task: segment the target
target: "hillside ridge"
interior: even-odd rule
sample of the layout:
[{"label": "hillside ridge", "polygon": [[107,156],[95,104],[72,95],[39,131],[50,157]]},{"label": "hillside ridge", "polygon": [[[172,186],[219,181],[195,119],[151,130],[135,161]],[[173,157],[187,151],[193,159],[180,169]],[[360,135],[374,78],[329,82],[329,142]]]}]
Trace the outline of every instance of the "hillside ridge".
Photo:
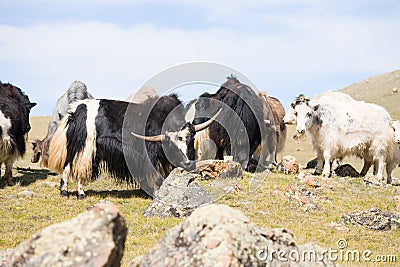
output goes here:
[{"label": "hillside ridge", "polygon": [[377,104],[383,106],[391,115],[393,119],[400,119],[400,70],[396,70],[384,74],[376,75],[355,83],[344,88],[338,91],[346,93],[353,97],[355,99]]}]

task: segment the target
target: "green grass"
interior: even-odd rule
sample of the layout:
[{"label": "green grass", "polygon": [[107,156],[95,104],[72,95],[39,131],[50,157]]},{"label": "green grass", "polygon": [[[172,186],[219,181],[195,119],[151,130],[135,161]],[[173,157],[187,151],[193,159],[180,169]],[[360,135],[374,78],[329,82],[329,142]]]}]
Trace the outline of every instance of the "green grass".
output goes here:
[{"label": "green grass", "polygon": [[[256,178],[265,180],[256,192],[249,192],[251,174],[245,173],[243,179],[239,180],[238,190],[219,199],[216,203],[223,203],[240,210],[256,224],[263,227],[281,227],[291,229],[298,244],[314,242],[325,248],[336,248],[337,239],[344,238],[348,241],[349,249],[360,250],[370,249],[374,254],[396,254],[400,260],[399,248],[400,244],[400,229],[381,232],[372,231],[362,227],[350,225],[347,232],[338,231],[327,226],[331,221],[338,222],[342,214],[374,207],[393,212],[398,211],[392,197],[400,194],[400,188],[392,187],[380,188],[363,185],[359,178],[332,178],[333,190],[326,186],[327,181],[321,180],[321,189],[315,189],[302,185],[319,196],[318,206],[320,210],[306,213],[298,204],[288,201],[285,192],[287,186],[299,184],[296,176],[273,173],[269,175],[257,174]],[[124,267],[135,257],[145,253],[172,227],[183,220],[174,218],[145,218],[142,213],[152,200],[144,196],[140,191],[132,189],[123,184],[118,184],[106,176],[86,186],[87,199],[79,201],[74,197],[61,197],[56,187],[51,187],[50,182],[59,183],[58,176],[29,162],[31,153],[29,148],[26,157],[15,164],[14,175],[17,179],[17,185],[12,187],[5,186],[5,180],[0,183],[0,249],[13,248],[43,227],[72,218],[100,200],[109,200],[117,206],[125,218],[128,228],[128,234],[123,262]],[[291,154],[298,158],[302,165],[316,156],[310,145],[310,139],[298,145],[290,138],[294,128],[290,128],[285,154]],[[32,130],[28,141],[44,137],[49,117],[33,117],[32,122]],[[29,190],[35,193],[32,197],[24,197],[17,194],[24,190]],[[356,167],[362,165],[360,160],[350,159]],[[75,191],[74,184],[70,184],[70,190]]]}]

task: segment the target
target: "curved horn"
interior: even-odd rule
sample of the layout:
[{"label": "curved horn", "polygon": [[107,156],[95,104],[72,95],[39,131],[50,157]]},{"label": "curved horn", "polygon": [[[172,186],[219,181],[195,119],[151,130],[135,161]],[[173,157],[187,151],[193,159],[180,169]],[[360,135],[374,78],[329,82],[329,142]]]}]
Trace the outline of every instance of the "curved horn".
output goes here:
[{"label": "curved horn", "polygon": [[149,136],[145,136],[141,135],[131,132],[132,135],[138,138],[142,139],[146,141],[155,142],[159,142],[163,140],[164,139],[164,135]]},{"label": "curved horn", "polygon": [[203,123],[196,125],[195,126],[195,131],[197,132],[202,130],[206,128],[212,123],[213,123],[219,114],[221,113],[222,109],[221,107],[218,112],[211,118],[207,121]]}]

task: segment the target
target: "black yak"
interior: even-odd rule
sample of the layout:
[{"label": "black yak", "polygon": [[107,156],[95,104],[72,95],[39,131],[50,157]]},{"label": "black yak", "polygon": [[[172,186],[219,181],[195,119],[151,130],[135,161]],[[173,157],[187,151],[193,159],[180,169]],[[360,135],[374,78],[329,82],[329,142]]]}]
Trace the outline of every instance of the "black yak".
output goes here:
[{"label": "black yak", "polygon": [[[49,167],[60,172],[69,167],[70,176],[77,181],[77,198],[84,198],[85,194],[83,190],[82,183],[98,177],[100,164],[104,165],[107,170],[116,178],[131,183],[138,182],[143,190],[150,195],[161,185],[163,180],[175,166],[190,170],[194,168],[194,150],[193,145],[195,132],[208,127],[215,118],[196,126],[184,120],[183,105],[176,95],[171,95],[158,98],[151,98],[140,104],[111,100],[88,100],[78,101],[60,123],[50,143],[49,158]],[[67,193],[65,180],[61,187],[61,194]]]}]

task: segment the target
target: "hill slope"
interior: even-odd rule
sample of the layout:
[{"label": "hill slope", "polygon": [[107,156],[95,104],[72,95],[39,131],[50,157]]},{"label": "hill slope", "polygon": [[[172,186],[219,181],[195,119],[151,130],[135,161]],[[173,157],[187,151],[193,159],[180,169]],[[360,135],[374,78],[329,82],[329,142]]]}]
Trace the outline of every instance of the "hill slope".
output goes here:
[{"label": "hill slope", "polygon": [[[339,91],[341,91],[350,95],[355,99],[377,104],[382,106],[387,109],[393,118],[394,119],[400,119],[400,69],[395,71],[391,72],[380,75],[370,77],[360,82],[355,83]],[[396,93],[393,92],[393,88],[397,88],[398,92]]]}]

